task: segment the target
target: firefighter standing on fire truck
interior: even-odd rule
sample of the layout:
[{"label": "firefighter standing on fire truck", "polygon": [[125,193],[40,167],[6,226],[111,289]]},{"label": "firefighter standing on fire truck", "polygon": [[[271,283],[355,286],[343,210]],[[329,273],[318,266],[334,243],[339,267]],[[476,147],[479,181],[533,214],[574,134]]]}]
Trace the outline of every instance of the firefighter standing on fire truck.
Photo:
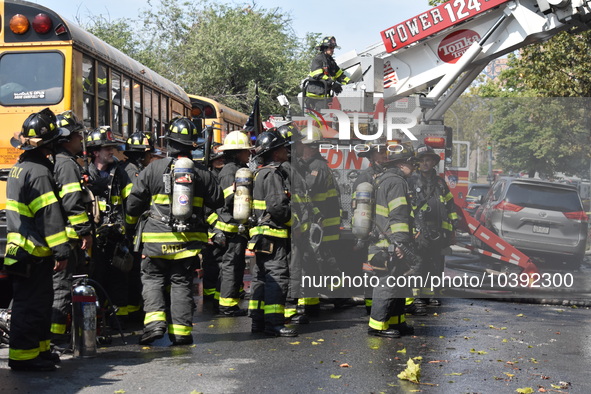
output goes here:
[{"label": "firefighter standing on fire truck", "polygon": [[388,151],[387,160],[381,166],[385,169],[377,177],[373,183],[375,198],[375,216],[373,232],[379,234],[379,240],[369,246],[368,259],[368,264],[372,266],[374,273],[380,279],[377,285],[373,290],[373,302],[369,322],[368,335],[394,338],[414,333],[414,328],[406,324],[404,309],[405,300],[399,289],[388,286],[388,278],[402,275],[408,271],[406,265],[410,257],[403,249],[410,250],[412,242],[411,231],[412,227],[411,208],[406,178],[410,176],[414,170],[414,151],[411,145],[403,144],[393,149]]},{"label": "firefighter standing on fire truck", "polygon": [[85,252],[91,250],[93,239],[93,223],[87,211],[90,198],[84,190],[85,186],[82,177],[82,168],[76,160],[77,155],[82,151],[82,141],[85,127],[70,110],[57,115],[57,125],[70,131],[69,136],[58,139],[55,158],[54,177],[59,189],[59,194],[67,221],[66,232],[72,246],[72,250],[66,270],[54,273],[53,279],[54,287],[54,296],[51,331],[53,344],[62,345],[68,342],[69,338],[66,332],[68,315],[70,311],[71,293],[73,274],[89,273],[89,267],[85,267]]},{"label": "firefighter standing on fire truck", "polygon": [[[192,331],[193,309],[192,287],[193,273],[198,265],[198,254],[208,239],[204,206],[215,210],[223,205],[223,194],[216,180],[208,170],[200,166],[195,166],[191,158],[199,133],[191,120],[184,117],[172,119],[165,136],[170,157],[152,162],[139,176],[128,197],[126,205],[128,214],[132,219],[148,212],[137,224],[138,228],[136,235],[142,242],[142,261],[141,266],[145,317],[143,334],[139,343],[145,345],[163,337],[167,329],[169,338],[173,345],[193,344]],[[166,287],[170,284],[170,309],[167,314],[166,297]]]},{"label": "firefighter standing on fire truck", "polygon": [[[422,260],[422,275],[426,275],[430,271],[431,275],[440,275],[444,269],[444,256],[441,251],[451,244],[455,224],[458,219],[452,194],[443,178],[439,176],[435,168],[440,161],[440,157],[430,146],[422,145],[417,148],[417,157],[419,164],[419,171],[409,179],[410,188],[413,192],[413,199],[412,203],[415,221],[415,243]],[[423,298],[416,298],[414,303],[439,306],[440,302],[431,291],[421,290]]]},{"label": "firefighter standing on fire truck", "polygon": [[225,316],[246,316],[247,310],[239,308],[240,291],[243,281],[245,266],[245,255],[247,240],[247,227],[233,216],[236,186],[236,177],[239,169],[246,169],[248,164],[252,147],[249,137],[246,133],[238,130],[230,132],[225,138],[223,145],[217,148],[225,154],[225,164],[221,170],[218,179],[224,195],[224,206],[217,210],[217,220],[214,226],[214,234],[212,241],[223,249],[224,253],[221,261],[217,288],[219,307],[219,313]]},{"label": "firefighter standing on fire truck", "polygon": [[50,352],[50,330],[53,298],[52,279],[53,271],[60,271],[66,268],[70,250],[65,229],[65,222],[57,195],[57,188],[52,175],[53,165],[48,157],[53,151],[52,141],[69,134],[69,130],[57,127],[55,115],[48,108],[29,116],[23,123],[22,131],[10,139],[13,146],[24,151],[10,171],[7,182],[7,200],[6,209],[7,231],[7,242],[3,269],[13,277],[13,299],[9,341],[9,367],[14,370],[51,371],[56,370],[55,363],[59,362],[59,356]]},{"label": "firefighter standing on fire truck", "polygon": [[335,48],[338,48],[335,37],[328,36],[323,38],[319,45],[316,47],[319,51],[312,61],[310,67],[310,72],[305,83],[306,101],[308,105],[317,110],[323,108],[327,108],[327,102],[329,98],[342,92],[342,84],[350,83],[350,79],[337,64],[333,57]]}]

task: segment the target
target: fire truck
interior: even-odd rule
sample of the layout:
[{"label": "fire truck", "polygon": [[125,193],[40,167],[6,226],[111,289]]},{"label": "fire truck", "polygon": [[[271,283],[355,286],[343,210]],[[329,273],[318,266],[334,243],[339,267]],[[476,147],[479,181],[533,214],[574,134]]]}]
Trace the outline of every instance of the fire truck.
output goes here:
[{"label": "fire truck", "polygon": [[[581,0],[451,0],[428,10],[414,17],[380,31],[381,41],[358,53],[353,51],[340,56],[335,60],[354,82],[343,86],[342,92],[328,102],[326,108],[316,111],[304,109],[304,117],[293,117],[301,124],[321,127],[328,143],[321,151],[337,175],[341,190],[344,231],[350,224],[350,207],[351,185],[356,173],[368,165],[367,160],[358,158],[357,154],[368,140],[382,138],[399,141],[412,141],[413,145],[426,144],[434,148],[441,156],[439,172],[444,175],[454,195],[460,212],[465,198],[468,174],[467,158],[454,166],[453,152],[469,152],[469,146],[454,150],[453,129],[443,122],[444,115],[450,107],[491,61],[527,45],[542,42],[563,31],[575,33],[589,29],[591,25],[591,1]],[[534,272],[536,268],[530,259],[465,214],[461,226],[486,243],[490,250],[477,250],[519,267],[524,271]],[[300,105],[306,107],[301,94]]]}]

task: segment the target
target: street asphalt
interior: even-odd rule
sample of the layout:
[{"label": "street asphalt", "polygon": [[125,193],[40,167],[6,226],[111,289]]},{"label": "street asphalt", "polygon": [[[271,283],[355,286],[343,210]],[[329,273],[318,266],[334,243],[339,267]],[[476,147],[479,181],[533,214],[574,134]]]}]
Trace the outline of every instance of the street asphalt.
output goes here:
[{"label": "street asphalt", "polygon": [[[367,317],[364,306],[358,305],[335,310],[331,304],[323,304],[322,315],[307,325],[297,326],[301,334],[295,338],[278,338],[250,333],[250,319],[246,317],[217,317],[199,302],[194,322],[194,345],[173,347],[166,336],[149,346],[138,345],[139,329],[124,331],[126,345],[119,336],[114,336],[111,344],[100,347],[96,357],[83,359],[64,354],[58,371],[49,373],[13,372],[7,366],[8,348],[0,348],[0,392],[21,393],[374,393],[495,393],[540,392],[590,393],[589,360],[591,356],[591,314],[588,308],[582,307],[507,302],[484,299],[444,299],[441,307],[429,307],[427,316],[407,318],[416,328],[415,335],[398,339],[387,339],[367,335]],[[400,379],[396,376],[406,370],[409,358],[419,364],[420,375],[419,384]]]}]

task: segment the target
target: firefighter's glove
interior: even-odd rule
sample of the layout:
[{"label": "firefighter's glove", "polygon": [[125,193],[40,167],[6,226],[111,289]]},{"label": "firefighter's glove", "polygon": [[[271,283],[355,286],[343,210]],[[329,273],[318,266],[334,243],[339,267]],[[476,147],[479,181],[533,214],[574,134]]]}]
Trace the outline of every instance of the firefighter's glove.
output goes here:
[{"label": "firefighter's glove", "polygon": [[213,243],[221,248],[225,248],[227,244],[227,240],[225,234],[222,232],[216,232],[214,236],[212,237],[212,241]]},{"label": "firefighter's glove", "polygon": [[337,82],[333,82],[332,86],[331,87],[332,91],[337,95],[341,93],[343,89],[341,84]]}]

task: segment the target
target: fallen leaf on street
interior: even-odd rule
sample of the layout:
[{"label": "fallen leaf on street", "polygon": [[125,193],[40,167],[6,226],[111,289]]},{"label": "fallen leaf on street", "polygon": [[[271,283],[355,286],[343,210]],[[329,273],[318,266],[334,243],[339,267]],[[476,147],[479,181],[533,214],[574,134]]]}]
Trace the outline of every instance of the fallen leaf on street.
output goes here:
[{"label": "fallen leaf on street", "polygon": [[397,377],[402,380],[408,380],[415,383],[419,383],[420,379],[420,375],[421,371],[419,363],[415,363],[411,358],[407,362],[407,368],[398,374]]}]

